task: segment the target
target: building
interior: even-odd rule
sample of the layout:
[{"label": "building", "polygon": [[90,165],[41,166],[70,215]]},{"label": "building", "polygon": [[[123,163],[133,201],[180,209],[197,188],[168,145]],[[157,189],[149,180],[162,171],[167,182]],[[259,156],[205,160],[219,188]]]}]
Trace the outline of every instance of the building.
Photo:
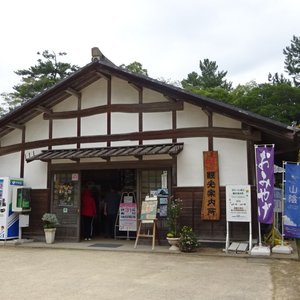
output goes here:
[{"label": "building", "polygon": [[[225,185],[230,184],[250,184],[255,192],[254,144],[275,144],[276,162],[281,163],[282,159],[295,160],[299,145],[299,130],[212,99],[190,93],[178,88],[116,66],[100,53],[93,61],[70,76],[0,119],[0,164],[1,176],[23,177],[28,186],[32,186],[32,210],[30,214],[30,227],[26,230],[27,235],[42,235],[41,217],[44,212],[51,211],[56,213],[60,221],[57,236],[66,240],[80,241],[81,237],[80,224],[80,196],[83,184],[91,181],[100,193],[113,183],[124,191],[131,191],[135,193],[138,206],[149,192],[162,187],[162,175],[165,179],[169,193],[183,200],[183,223],[192,226],[198,237],[213,239],[225,239],[226,230],[225,207]],[[220,217],[215,221],[201,219],[201,209],[203,197],[204,178],[203,151],[217,151],[218,157]],[[248,224],[233,224],[231,236],[235,238],[242,238],[248,235]],[[255,193],[252,193],[253,220],[255,225]],[[160,224],[162,236],[166,228],[165,221],[161,219]]]}]

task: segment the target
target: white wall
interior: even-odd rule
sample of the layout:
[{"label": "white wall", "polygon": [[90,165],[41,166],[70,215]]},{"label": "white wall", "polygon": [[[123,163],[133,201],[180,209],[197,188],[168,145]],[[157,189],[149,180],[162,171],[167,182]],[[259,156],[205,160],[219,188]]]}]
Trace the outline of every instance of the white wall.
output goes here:
[{"label": "white wall", "polygon": [[19,143],[21,143],[22,139],[22,131],[20,129],[16,129],[14,130],[5,136],[1,138],[0,146],[2,147]]},{"label": "white wall", "polygon": [[241,122],[235,120],[221,115],[219,114],[213,113],[213,126],[216,127],[234,128],[241,128]]},{"label": "white wall", "polygon": [[184,142],[184,146],[183,151],[178,154],[177,159],[177,185],[181,187],[203,186],[204,176],[203,171],[203,152],[208,150],[208,138],[188,138],[186,139],[178,139],[178,142]]},{"label": "white wall", "polygon": [[21,155],[20,152],[16,152],[18,153],[7,154],[9,155],[0,156],[0,176],[7,177],[5,176],[16,177],[20,177],[20,164],[21,160],[20,159]]},{"label": "white wall", "polygon": [[49,135],[49,121],[43,119],[43,114],[40,114],[40,115],[30,121],[26,123],[26,131],[25,138],[26,142],[34,141],[38,139],[48,139]]},{"label": "white wall", "polygon": [[203,111],[200,107],[195,106],[188,103],[184,103],[184,110],[182,111],[178,111],[177,114],[177,126],[178,128],[197,127],[207,127],[208,125],[208,117]]},{"label": "white wall", "polygon": [[219,155],[219,169],[220,185],[224,186],[228,184],[248,184],[247,159],[247,142],[238,140],[219,138],[214,138],[214,150],[218,151]]},{"label": "white wall", "polygon": [[92,84],[81,91],[82,95],[81,102],[82,109],[98,106],[105,105],[107,104],[107,81],[103,78],[93,83]]},{"label": "white wall", "polygon": [[38,161],[33,161],[29,163],[25,163],[24,174],[24,178],[26,185],[36,189],[43,189],[47,188],[47,164],[46,162]]},{"label": "white wall", "polygon": [[123,80],[113,77],[112,80],[112,96],[111,100],[112,104],[135,104],[139,103],[138,91],[133,87],[129,85],[127,81]]}]

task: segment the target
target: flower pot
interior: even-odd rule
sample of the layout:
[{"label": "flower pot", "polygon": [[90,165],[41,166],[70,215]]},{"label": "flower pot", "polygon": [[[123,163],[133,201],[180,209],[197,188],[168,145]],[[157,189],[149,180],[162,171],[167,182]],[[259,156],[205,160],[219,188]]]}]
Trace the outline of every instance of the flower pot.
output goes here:
[{"label": "flower pot", "polygon": [[173,251],[177,251],[181,250],[179,248],[179,242],[180,238],[179,237],[177,238],[171,238],[167,237],[168,243],[172,246],[168,249],[170,250]]},{"label": "flower pot", "polygon": [[54,243],[55,237],[56,228],[44,228],[45,235],[45,239],[47,244],[50,244]]}]

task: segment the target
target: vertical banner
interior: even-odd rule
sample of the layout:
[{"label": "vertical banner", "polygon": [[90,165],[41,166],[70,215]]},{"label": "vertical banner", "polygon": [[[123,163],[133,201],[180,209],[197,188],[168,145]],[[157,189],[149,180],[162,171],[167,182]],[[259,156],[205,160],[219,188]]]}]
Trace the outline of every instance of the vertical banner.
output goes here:
[{"label": "vertical banner", "polygon": [[201,220],[220,220],[220,209],[219,186],[219,178],[218,155],[218,151],[203,151],[204,173],[204,181],[203,198],[201,212]]},{"label": "vertical banner", "polygon": [[285,183],[284,194],[285,198],[284,207],[284,232],[286,236],[291,237],[300,238],[300,178],[300,165],[295,163],[285,163]]},{"label": "vertical banner", "polygon": [[255,146],[256,168],[256,177],[257,195],[258,217],[258,222],[266,224],[273,224],[274,196],[274,145],[270,146]]}]

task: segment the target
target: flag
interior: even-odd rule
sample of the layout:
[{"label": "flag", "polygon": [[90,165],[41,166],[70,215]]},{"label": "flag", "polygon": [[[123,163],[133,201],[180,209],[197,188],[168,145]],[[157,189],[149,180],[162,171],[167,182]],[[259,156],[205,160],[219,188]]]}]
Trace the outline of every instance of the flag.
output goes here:
[{"label": "flag", "polygon": [[285,163],[285,174],[284,197],[285,198],[284,205],[284,231],[285,235],[291,237],[300,238],[300,165],[295,163]]},{"label": "flag", "polygon": [[256,168],[256,178],[257,196],[258,216],[258,220],[260,223],[271,224],[273,223],[274,197],[274,146],[255,146]]}]

